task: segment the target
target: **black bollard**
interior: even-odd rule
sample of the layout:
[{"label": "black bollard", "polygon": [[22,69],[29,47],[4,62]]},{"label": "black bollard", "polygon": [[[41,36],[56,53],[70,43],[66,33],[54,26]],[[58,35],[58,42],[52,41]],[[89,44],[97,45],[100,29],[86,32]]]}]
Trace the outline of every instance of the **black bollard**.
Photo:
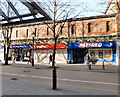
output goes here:
[{"label": "black bollard", "polygon": [[105,70],[104,60],[103,63],[103,70]]},{"label": "black bollard", "polygon": [[56,71],[56,67],[54,65],[53,70],[53,90],[56,90],[57,88],[57,76]]},{"label": "black bollard", "polygon": [[89,70],[91,70],[91,64],[89,64]]}]

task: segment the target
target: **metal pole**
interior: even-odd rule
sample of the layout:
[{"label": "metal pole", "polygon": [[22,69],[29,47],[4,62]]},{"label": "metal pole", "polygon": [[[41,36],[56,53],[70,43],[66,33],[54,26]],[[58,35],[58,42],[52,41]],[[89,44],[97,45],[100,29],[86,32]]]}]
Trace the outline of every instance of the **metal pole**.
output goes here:
[{"label": "metal pole", "polygon": [[33,45],[32,56],[32,66],[34,66],[34,36],[33,38]]}]

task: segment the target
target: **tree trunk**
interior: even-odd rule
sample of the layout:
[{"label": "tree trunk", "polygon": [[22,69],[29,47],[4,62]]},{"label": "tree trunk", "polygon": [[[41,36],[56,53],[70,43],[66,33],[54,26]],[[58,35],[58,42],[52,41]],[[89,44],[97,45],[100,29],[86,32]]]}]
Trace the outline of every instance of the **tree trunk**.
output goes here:
[{"label": "tree trunk", "polygon": [[53,54],[52,67],[56,66],[55,65],[55,61],[56,49],[56,43],[57,41],[55,37],[54,44]]},{"label": "tree trunk", "polygon": [[8,58],[9,50],[9,46],[5,46],[5,50],[6,48],[5,53],[5,65],[8,65]]}]

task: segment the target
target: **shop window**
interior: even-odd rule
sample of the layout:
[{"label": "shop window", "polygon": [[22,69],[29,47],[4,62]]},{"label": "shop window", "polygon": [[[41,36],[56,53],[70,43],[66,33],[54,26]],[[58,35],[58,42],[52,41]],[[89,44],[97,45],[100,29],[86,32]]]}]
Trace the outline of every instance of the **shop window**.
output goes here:
[{"label": "shop window", "polygon": [[91,58],[95,58],[95,50],[90,50],[90,56]]},{"label": "shop window", "polygon": [[26,37],[28,37],[29,28],[28,30],[27,28],[26,33]]},{"label": "shop window", "polygon": [[16,30],[16,39],[18,36],[18,30]]},{"label": "shop window", "polygon": [[104,58],[109,59],[111,59],[112,52],[110,51],[112,50],[104,50]]},{"label": "shop window", "polygon": [[103,60],[103,50],[98,50],[98,58],[102,58]]},{"label": "shop window", "polygon": [[92,24],[90,23],[88,23],[88,33],[92,31]]},{"label": "shop window", "polygon": [[110,21],[107,21],[106,24],[106,31],[109,32],[110,30]]}]

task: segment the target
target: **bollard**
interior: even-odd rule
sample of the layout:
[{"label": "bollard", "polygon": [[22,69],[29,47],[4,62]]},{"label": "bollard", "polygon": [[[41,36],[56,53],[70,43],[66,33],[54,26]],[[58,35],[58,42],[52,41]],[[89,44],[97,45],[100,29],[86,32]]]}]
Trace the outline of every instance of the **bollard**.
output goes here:
[{"label": "bollard", "polygon": [[103,60],[103,70],[105,70],[105,65]]},{"label": "bollard", "polygon": [[54,65],[53,70],[53,90],[56,90],[57,88],[57,76],[56,71],[56,67]]},{"label": "bollard", "polygon": [[89,65],[89,70],[91,70],[91,62]]}]

